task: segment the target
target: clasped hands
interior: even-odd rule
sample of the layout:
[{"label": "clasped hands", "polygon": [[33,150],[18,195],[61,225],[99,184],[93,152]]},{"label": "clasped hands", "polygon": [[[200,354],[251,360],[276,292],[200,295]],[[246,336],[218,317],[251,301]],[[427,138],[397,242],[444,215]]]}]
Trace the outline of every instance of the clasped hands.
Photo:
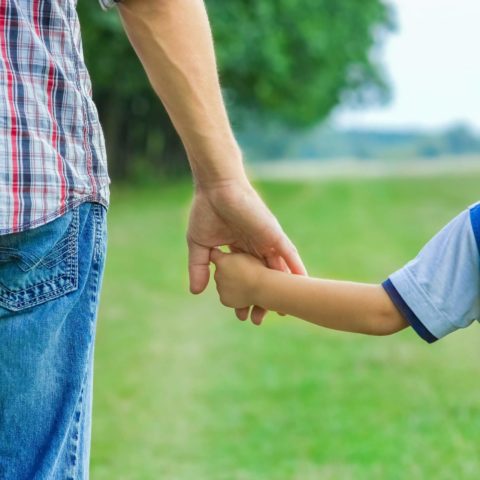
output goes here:
[{"label": "clasped hands", "polygon": [[[210,261],[216,264],[215,278],[221,301],[224,305],[234,308],[239,319],[246,320],[249,316],[254,324],[260,325],[267,312],[255,303],[255,291],[265,267],[299,275],[306,275],[306,270],[295,247],[282,229],[277,220],[247,180],[227,180],[206,186],[197,184],[191,209],[187,234],[187,240],[189,252],[189,267],[190,289],[192,293],[197,294],[203,292],[208,284],[210,276]],[[228,246],[231,253],[222,253],[217,246]]]}]

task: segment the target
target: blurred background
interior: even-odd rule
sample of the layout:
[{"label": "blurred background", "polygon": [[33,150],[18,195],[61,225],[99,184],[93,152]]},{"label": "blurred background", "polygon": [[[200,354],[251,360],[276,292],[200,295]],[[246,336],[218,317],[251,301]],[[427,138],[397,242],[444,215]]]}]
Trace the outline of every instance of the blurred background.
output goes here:
[{"label": "blurred background", "polygon": [[[192,186],[183,148],[124,34],[115,10],[102,15],[86,1],[78,2],[83,32],[85,56],[92,75],[94,95],[104,128],[113,184],[109,224],[110,246],[98,329],[92,458],[92,479],[303,479],[476,479],[480,470],[480,405],[474,379],[478,377],[480,335],[477,325],[429,347],[408,330],[388,338],[370,338],[322,330],[295,319],[270,314],[261,329],[235,320],[233,314],[219,305],[212,285],[202,297],[187,294],[185,227]],[[298,247],[312,276],[379,282],[414,256],[427,240],[455,214],[480,198],[480,64],[476,59],[476,46],[480,45],[479,0],[256,0],[206,0],[214,35],[222,87],[232,123],[255,184]]]}]

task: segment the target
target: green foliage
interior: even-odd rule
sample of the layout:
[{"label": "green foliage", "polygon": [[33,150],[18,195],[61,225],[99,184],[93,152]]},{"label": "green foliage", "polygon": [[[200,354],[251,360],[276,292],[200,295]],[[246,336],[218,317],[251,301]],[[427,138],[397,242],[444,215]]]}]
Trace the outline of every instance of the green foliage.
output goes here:
[{"label": "green foliage", "polygon": [[234,107],[250,114],[259,114],[266,119],[273,117],[294,125],[310,125],[323,119],[342,100],[351,99],[372,101],[385,98],[387,93],[381,70],[372,51],[376,44],[393,25],[391,9],[380,0],[288,0],[265,1],[245,0],[232,1],[208,0],[208,5],[217,46],[222,83]]},{"label": "green foliage", "polygon": [[[341,101],[374,101],[386,98],[387,90],[376,57],[376,49],[393,24],[391,8],[382,0],[291,0],[206,0],[214,35],[222,85],[232,118],[237,122],[281,123],[296,127],[304,127],[319,122]],[[145,75],[124,33],[118,15],[113,11],[102,15],[86,0],[78,3],[84,37],[84,49],[86,60],[92,75],[95,97],[106,133],[108,151],[114,176],[131,176],[131,157],[140,157],[146,163],[173,171],[186,163],[180,143],[162,107],[151,90]]]}]

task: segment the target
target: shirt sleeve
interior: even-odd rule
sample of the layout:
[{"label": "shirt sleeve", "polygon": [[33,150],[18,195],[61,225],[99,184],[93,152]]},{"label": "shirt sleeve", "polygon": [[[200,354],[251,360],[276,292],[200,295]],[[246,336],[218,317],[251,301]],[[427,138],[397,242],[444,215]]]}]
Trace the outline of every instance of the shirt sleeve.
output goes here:
[{"label": "shirt sleeve", "polygon": [[122,0],[99,0],[99,3],[102,9],[106,11],[107,10],[111,8],[121,1]]},{"label": "shirt sleeve", "polygon": [[455,218],[424,246],[416,258],[390,276],[382,285],[392,301],[418,334],[427,342],[431,343],[458,329],[466,327],[480,318],[480,202],[463,212]]}]

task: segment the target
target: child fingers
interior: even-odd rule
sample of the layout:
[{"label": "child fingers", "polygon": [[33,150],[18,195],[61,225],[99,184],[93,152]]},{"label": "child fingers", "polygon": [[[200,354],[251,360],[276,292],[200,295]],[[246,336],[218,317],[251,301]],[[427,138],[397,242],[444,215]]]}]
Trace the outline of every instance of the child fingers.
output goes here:
[{"label": "child fingers", "polygon": [[235,312],[238,319],[242,321],[248,320],[246,319],[248,318],[250,311],[250,307],[245,307],[241,308],[235,308]]},{"label": "child fingers", "polygon": [[267,313],[268,312],[264,309],[258,306],[254,306],[251,311],[250,317],[253,324],[258,325],[256,326],[261,325],[262,322]]},{"label": "child fingers", "polygon": [[[266,315],[267,311],[262,308],[257,306],[251,307],[235,308],[236,315],[239,320],[244,321],[249,318],[249,313],[251,320],[255,325],[260,325]],[[243,250],[230,244],[229,248],[232,253],[243,253]],[[268,264],[267,259],[264,261]]]}]

